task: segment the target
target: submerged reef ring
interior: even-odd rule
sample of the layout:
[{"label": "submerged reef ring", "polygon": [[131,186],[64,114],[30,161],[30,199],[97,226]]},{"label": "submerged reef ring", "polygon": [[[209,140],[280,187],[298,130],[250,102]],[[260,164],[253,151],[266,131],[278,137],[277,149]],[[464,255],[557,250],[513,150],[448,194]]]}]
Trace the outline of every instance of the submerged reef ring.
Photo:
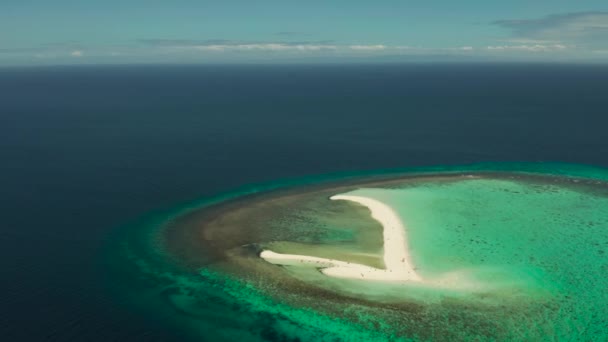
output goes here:
[{"label": "submerged reef ring", "polygon": [[120,290],[145,313],[193,336],[192,340],[292,341],[384,341],[608,340],[604,317],[608,317],[608,301],[604,290],[608,285],[608,171],[589,167],[547,164],[499,165],[414,173],[370,174],[356,178],[335,178],[321,182],[310,181],[285,187],[272,184],[267,192],[260,188],[191,205],[137,226],[111,250],[117,259],[109,264],[125,268],[119,273],[124,279]]}]

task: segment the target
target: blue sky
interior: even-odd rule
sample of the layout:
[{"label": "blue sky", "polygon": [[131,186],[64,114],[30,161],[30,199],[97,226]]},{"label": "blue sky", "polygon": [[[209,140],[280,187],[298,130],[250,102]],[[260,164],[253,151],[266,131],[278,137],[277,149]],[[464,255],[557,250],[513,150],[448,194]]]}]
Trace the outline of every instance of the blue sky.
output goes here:
[{"label": "blue sky", "polygon": [[250,62],[320,62],[440,60],[554,61],[565,62],[608,62],[608,0],[573,0],[447,1],[397,1],[319,0],[297,1],[289,0],[249,1],[231,0],[213,1],[175,0],[171,1],[141,0],[70,1],[66,0],[1,0],[0,5],[0,65],[92,64]]}]

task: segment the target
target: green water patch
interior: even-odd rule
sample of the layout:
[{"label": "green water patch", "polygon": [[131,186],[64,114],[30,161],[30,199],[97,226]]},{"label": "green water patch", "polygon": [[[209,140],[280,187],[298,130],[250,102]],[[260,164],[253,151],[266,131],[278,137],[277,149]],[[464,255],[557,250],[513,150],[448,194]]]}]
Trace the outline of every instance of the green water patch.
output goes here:
[{"label": "green water patch", "polygon": [[[597,168],[556,164],[489,164],[472,166],[372,172],[361,174],[334,175],[258,185],[161,213],[125,228],[112,237],[107,254],[112,288],[126,305],[147,317],[152,324],[164,325],[183,340],[302,341],[321,341],[600,340],[608,338],[608,298],[604,293],[608,285],[608,187],[608,172]],[[382,239],[381,228],[364,207],[344,201],[329,201],[329,195],[352,192],[382,201],[393,208],[405,224],[413,261],[420,275],[433,280],[454,272],[485,286],[471,292],[413,284],[405,287],[389,284],[327,278],[314,268],[282,267],[270,264],[257,257],[260,250],[270,247],[285,252],[351,260],[381,268]]]}]

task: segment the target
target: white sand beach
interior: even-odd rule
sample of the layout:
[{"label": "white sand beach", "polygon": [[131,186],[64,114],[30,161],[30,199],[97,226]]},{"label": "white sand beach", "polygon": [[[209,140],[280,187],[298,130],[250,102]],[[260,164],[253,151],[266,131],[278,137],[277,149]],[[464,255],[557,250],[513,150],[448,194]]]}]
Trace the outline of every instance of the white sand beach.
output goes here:
[{"label": "white sand beach", "polygon": [[269,250],[262,251],[260,257],[273,264],[291,266],[306,266],[319,268],[322,273],[331,277],[376,281],[401,282],[419,282],[423,279],[417,274],[413,266],[407,245],[406,230],[398,216],[390,207],[379,201],[368,197],[352,195],[335,195],[329,199],[334,200],[345,200],[358,203],[370,209],[372,217],[383,225],[384,259],[385,268],[381,269],[350,262],[302,255],[276,253]]}]

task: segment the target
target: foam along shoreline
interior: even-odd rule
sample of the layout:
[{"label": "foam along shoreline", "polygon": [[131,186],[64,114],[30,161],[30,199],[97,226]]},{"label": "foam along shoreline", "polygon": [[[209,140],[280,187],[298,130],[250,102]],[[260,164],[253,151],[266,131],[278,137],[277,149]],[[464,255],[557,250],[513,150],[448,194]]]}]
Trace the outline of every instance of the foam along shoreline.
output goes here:
[{"label": "foam along shoreline", "polygon": [[336,195],[329,198],[333,200],[347,200],[363,205],[370,209],[372,218],[376,219],[383,226],[384,258],[385,270],[355,263],[330,259],[301,255],[276,253],[265,249],[259,256],[265,260],[273,264],[289,266],[307,266],[319,268],[322,273],[330,277],[376,281],[399,282],[422,282],[421,278],[414,269],[408,249],[406,235],[406,230],[400,219],[393,209],[381,202],[364,196],[346,195]]}]

